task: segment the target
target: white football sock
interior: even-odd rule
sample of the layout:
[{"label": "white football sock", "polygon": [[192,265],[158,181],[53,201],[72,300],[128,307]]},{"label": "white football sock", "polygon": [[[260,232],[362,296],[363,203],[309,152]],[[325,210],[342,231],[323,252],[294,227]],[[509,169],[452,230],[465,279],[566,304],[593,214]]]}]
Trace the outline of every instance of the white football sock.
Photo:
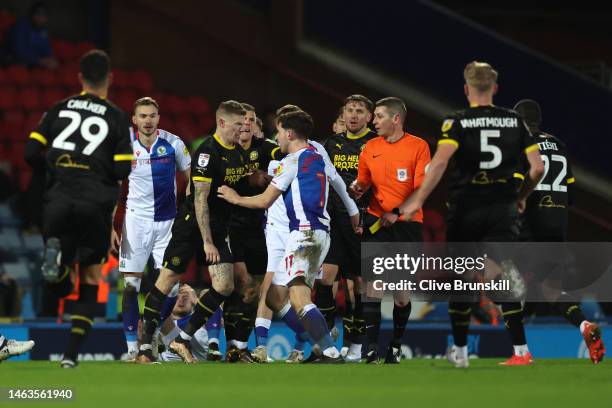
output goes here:
[{"label": "white football sock", "polygon": [[579,327],[580,328],[580,332],[583,333],[584,333],[585,327],[586,329],[586,324],[590,323],[586,320],[585,320],[583,321],[582,321]]},{"label": "white football sock", "polygon": [[521,357],[526,355],[529,351],[527,344],[523,344],[525,345],[517,345],[513,346],[514,350],[514,354]]},{"label": "white football sock", "polygon": [[468,357],[468,347],[466,346],[455,346],[456,350],[457,357],[461,359],[467,359]]},{"label": "white football sock", "polygon": [[336,347],[327,347],[323,352],[324,355],[333,358],[337,358],[340,354]]}]

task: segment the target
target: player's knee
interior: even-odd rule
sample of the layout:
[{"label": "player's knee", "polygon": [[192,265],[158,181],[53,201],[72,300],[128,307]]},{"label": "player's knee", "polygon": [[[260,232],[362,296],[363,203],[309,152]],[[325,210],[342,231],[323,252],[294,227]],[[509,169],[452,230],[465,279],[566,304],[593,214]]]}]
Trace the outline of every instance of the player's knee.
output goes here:
[{"label": "player's knee", "polygon": [[321,282],[325,285],[330,286],[334,284],[338,271],[338,267],[334,265],[326,264],[324,264],[322,270],[322,275]]},{"label": "player's knee", "polygon": [[278,295],[274,290],[270,289],[267,293],[265,297],[265,302],[266,306],[272,310],[273,312],[277,312],[281,310],[284,305],[281,301],[280,297]]},{"label": "player's knee", "polygon": [[156,286],[164,293],[169,293],[174,286],[179,282],[180,276],[171,270],[166,268],[162,268],[160,272],[159,276],[156,282]]},{"label": "player's knee", "polygon": [[410,304],[410,300],[408,299],[396,299],[394,302],[395,305],[401,308],[402,308]]},{"label": "player's knee", "polygon": [[213,282],[213,288],[220,294],[227,297],[231,295],[234,290],[234,284],[232,280],[223,280],[225,281],[217,282]]},{"label": "player's knee", "polygon": [[139,293],[141,285],[142,279],[142,278],[134,276],[125,276],[124,278],[125,290],[125,294],[123,295],[136,295]]}]

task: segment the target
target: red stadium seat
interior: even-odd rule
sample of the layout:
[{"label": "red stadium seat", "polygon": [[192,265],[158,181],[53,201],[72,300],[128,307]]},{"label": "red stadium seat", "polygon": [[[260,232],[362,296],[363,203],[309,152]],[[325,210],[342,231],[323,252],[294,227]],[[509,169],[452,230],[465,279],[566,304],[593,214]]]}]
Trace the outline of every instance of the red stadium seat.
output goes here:
[{"label": "red stadium seat", "polygon": [[13,108],[14,109],[9,109],[4,111],[2,117],[3,115],[3,120],[6,122],[17,123],[22,124],[25,120],[25,116],[24,112],[20,109],[17,109]]},{"label": "red stadium seat", "polygon": [[135,70],[130,73],[131,86],[135,88],[139,92],[143,94],[143,96],[150,94],[153,89],[153,81],[150,73],[144,70]]},{"label": "red stadium seat", "polygon": [[5,31],[7,30],[12,26],[16,19],[13,15],[4,10],[0,10],[0,31],[4,32]]},{"label": "red stadium seat", "polygon": [[154,99],[156,100],[160,107],[160,114],[164,114],[165,113],[165,109],[164,109],[166,98],[166,94],[159,92],[152,92],[150,96]]},{"label": "red stadium seat", "polygon": [[0,86],[5,85],[3,84],[8,84],[9,82],[8,74],[7,74],[6,70],[0,67]]},{"label": "red stadium seat", "polygon": [[199,135],[200,131],[195,121],[190,116],[183,115],[177,119],[175,128],[177,129],[175,133],[185,141],[189,142],[195,138]]},{"label": "red stadium seat", "polygon": [[71,57],[71,46],[69,42],[55,39],[51,39],[51,43],[54,55],[59,60],[63,62],[68,61]]},{"label": "red stadium seat", "polygon": [[165,98],[164,104],[164,111],[174,114],[178,114],[183,113],[186,109],[186,105],[185,101],[181,98],[175,95],[170,95]]},{"label": "red stadium seat", "polygon": [[25,136],[22,134],[23,128],[22,123],[10,122],[2,121],[0,124],[0,131],[1,139],[8,140],[20,140]]},{"label": "red stadium seat", "polygon": [[39,86],[44,88],[45,87],[51,86],[55,84],[57,80],[56,79],[55,71],[48,70],[46,69],[38,68],[30,71],[30,77],[31,83]]},{"label": "red stadium seat", "polygon": [[39,108],[41,103],[40,94],[37,87],[30,86],[21,89],[17,95],[17,102],[20,107],[27,111],[33,110]]},{"label": "red stadium seat", "polygon": [[37,128],[37,126],[41,119],[45,111],[41,110],[35,110],[28,113],[25,120],[23,127],[24,133],[25,135],[29,135],[29,133]]},{"label": "red stadium seat", "polygon": [[173,116],[160,114],[160,121],[158,127],[162,129],[166,130],[172,133],[176,133],[176,124]]},{"label": "red stadium seat", "polygon": [[131,80],[130,75],[127,70],[117,69],[113,69],[113,87],[117,89],[123,89],[131,87]]},{"label": "red stadium seat", "polygon": [[55,86],[56,87],[51,87],[44,89],[41,93],[41,107],[46,110],[59,101],[69,95],[63,87]]},{"label": "red stadium seat", "polygon": [[74,59],[79,60],[82,55],[91,50],[96,48],[95,44],[92,43],[87,41],[80,41],[82,42],[75,43],[74,46]]},{"label": "red stadium seat", "polygon": [[30,76],[29,71],[26,67],[19,65],[13,65],[8,67],[6,71],[10,83],[18,85],[28,85],[30,80]]},{"label": "red stadium seat", "polygon": [[209,104],[207,100],[200,96],[192,96],[187,98],[188,109],[196,116],[202,116],[210,113],[210,108]]},{"label": "red stadium seat", "polygon": [[78,74],[79,70],[78,65],[72,64],[67,64],[61,67],[58,73],[57,84],[64,86],[70,89],[74,89],[74,88],[79,86],[78,78]]},{"label": "red stadium seat", "polygon": [[110,99],[122,109],[131,114],[133,110],[133,105],[135,101],[140,97],[134,90],[130,89],[120,89],[115,91]]},{"label": "red stadium seat", "polygon": [[14,86],[8,85],[0,85],[0,110],[4,110],[9,109],[15,106],[15,99],[16,91]]},{"label": "red stadium seat", "polygon": [[216,126],[216,122],[214,114],[210,113],[210,114],[198,118],[197,123],[198,123],[198,127],[200,131],[199,135],[207,134],[211,132],[215,127]]}]

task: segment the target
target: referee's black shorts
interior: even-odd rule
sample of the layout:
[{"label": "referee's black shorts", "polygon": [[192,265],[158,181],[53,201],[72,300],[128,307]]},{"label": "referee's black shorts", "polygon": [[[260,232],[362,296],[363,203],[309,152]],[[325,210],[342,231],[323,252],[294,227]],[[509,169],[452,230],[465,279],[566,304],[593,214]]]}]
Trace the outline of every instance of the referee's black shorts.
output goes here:
[{"label": "referee's black shorts", "polygon": [[[194,254],[198,254],[205,260],[202,238],[196,218],[195,212],[191,206],[183,204],[180,209],[172,227],[172,236],[164,255],[163,266],[178,274],[184,273]],[[227,241],[227,227],[211,225],[211,230],[213,243],[219,252],[221,260],[217,263],[233,263],[233,257]]]},{"label": "referee's black shorts", "polygon": [[378,219],[379,218],[369,213],[365,216],[365,223],[366,227],[364,228],[363,239],[364,242],[423,242],[423,227],[422,223],[411,221],[398,221],[389,227],[382,227],[372,234],[370,227],[375,224]]},{"label": "referee's black shorts", "polygon": [[340,267],[340,271],[345,278],[349,278],[355,275],[360,276],[360,267],[361,239],[359,235],[355,234],[351,224],[350,218],[347,213],[335,213],[331,215],[330,236],[331,240],[329,250],[323,264],[336,265]]}]

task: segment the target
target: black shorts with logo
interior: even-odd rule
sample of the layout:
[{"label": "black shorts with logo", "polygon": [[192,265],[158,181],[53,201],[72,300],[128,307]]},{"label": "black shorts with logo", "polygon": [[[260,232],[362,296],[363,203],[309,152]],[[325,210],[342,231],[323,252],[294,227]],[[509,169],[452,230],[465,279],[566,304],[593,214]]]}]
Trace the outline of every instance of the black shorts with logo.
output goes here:
[{"label": "black shorts with logo", "polygon": [[43,210],[43,235],[45,240],[52,237],[58,238],[61,244],[62,260],[63,264],[71,264],[78,261],[81,268],[105,262],[107,257],[110,244],[112,207],[105,208],[96,204],[67,197],[65,198],[56,198],[45,203]]},{"label": "black shorts with logo", "polygon": [[[203,247],[203,243],[196,217],[195,212],[191,203],[185,202],[181,207],[174,221],[172,228],[172,236],[164,255],[163,266],[178,274],[184,273],[193,256],[198,253],[204,260],[205,258]],[[211,225],[212,240],[220,255],[220,261],[217,263],[233,263],[234,261],[227,240],[227,229],[219,226]]]},{"label": "black shorts with logo", "polygon": [[230,228],[229,237],[229,245],[234,258],[234,262],[244,262],[250,275],[265,275],[267,267],[267,251],[265,234],[263,228],[249,229],[238,229]]}]

